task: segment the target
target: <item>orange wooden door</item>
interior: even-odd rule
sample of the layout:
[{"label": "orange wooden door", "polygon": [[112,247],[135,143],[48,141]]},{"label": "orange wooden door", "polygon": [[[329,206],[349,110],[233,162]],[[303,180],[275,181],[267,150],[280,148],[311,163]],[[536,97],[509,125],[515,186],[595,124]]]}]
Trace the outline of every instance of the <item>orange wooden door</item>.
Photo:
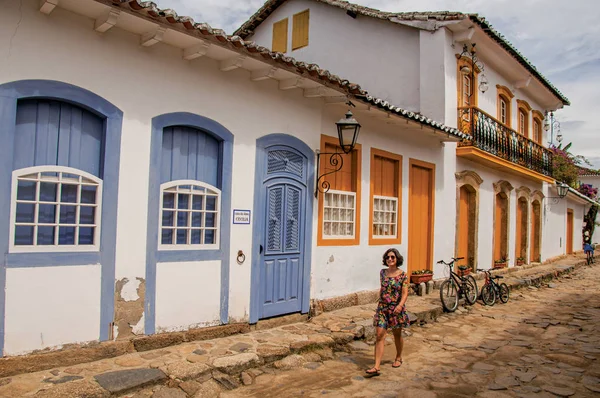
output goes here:
[{"label": "orange wooden door", "polygon": [[433,227],[433,207],[434,199],[433,195],[434,177],[434,169],[421,166],[419,161],[419,164],[410,164],[409,225],[409,233],[408,262],[407,269],[409,273],[413,270],[432,269]]},{"label": "orange wooden door", "polygon": [[522,247],[526,238],[523,236],[526,232],[526,228],[524,231],[523,224],[523,219],[525,216],[525,210],[522,206],[524,201],[519,200],[517,203],[516,222],[515,249],[516,247],[515,260],[523,255],[522,251]]},{"label": "orange wooden door", "polygon": [[465,186],[460,188],[458,224],[458,244],[456,257],[464,257],[464,260],[460,260],[457,264],[462,265],[468,263],[469,249],[469,211],[470,195],[472,195]]},{"label": "orange wooden door", "polygon": [[534,201],[531,206],[531,240],[530,261],[535,262],[540,261],[540,248],[541,226],[541,220],[540,205],[538,201]]},{"label": "orange wooden door", "polygon": [[566,246],[566,250],[567,254],[572,254],[573,252],[573,221],[574,223],[573,216],[573,210],[571,209],[567,209],[567,229]]},{"label": "orange wooden door", "polygon": [[503,241],[504,239],[506,227],[506,214],[507,198],[501,194],[497,194],[496,197],[495,207],[494,232],[494,260],[499,260],[506,256],[506,252],[503,251],[504,246],[505,246]]}]

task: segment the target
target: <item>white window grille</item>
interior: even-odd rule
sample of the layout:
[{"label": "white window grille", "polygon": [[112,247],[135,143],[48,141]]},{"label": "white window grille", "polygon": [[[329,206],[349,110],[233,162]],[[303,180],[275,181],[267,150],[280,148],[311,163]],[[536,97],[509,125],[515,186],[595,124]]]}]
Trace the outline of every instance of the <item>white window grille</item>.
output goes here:
[{"label": "white window grille", "polygon": [[219,245],[220,217],[220,207],[221,191],[214,186],[197,181],[185,180],[169,182],[161,185],[159,250],[181,250],[216,249]]},{"label": "white window grille", "polygon": [[324,194],[323,225],[323,237],[326,239],[350,239],[355,237],[356,211],[356,193],[341,191],[331,190]]},{"label": "white window grille", "polygon": [[99,251],[102,190],[102,180],[90,174],[77,169],[59,166],[40,166],[13,171],[12,179],[10,239],[9,252],[91,251]]},{"label": "white window grille", "polygon": [[394,197],[380,196],[374,196],[373,199],[373,238],[395,238],[398,236],[397,231],[398,198]]}]

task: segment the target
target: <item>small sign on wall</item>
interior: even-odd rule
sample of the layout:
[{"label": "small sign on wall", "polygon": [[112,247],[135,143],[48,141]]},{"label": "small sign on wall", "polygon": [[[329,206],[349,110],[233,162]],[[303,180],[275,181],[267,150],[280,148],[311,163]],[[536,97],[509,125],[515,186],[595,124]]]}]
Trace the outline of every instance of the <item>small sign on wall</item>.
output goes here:
[{"label": "small sign on wall", "polygon": [[250,218],[251,212],[250,210],[246,210],[234,209],[233,212],[233,224],[250,224]]}]

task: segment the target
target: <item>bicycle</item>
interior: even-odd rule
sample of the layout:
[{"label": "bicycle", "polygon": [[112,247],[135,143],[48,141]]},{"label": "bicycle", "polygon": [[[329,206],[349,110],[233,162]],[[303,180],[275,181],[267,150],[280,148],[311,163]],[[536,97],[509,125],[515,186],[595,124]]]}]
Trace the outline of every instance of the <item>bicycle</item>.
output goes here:
[{"label": "bicycle", "polygon": [[500,275],[492,275],[491,273],[492,269],[488,270],[481,269],[477,269],[478,272],[485,272],[485,282],[481,289],[481,298],[484,304],[492,307],[495,303],[497,297],[503,303],[507,303],[510,295],[508,286],[504,283],[499,284],[495,281],[504,277]]},{"label": "bicycle", "polygon": [[[436,263],[447,265],[450,271],[450,275],[448,279],[443,282],[440,287],[440,298],[444,309],[448,312],[453,312],[458,308],[459,298],[464,297],[467,304],[472,305],[476,302],[478,296],[477,283],[472,275],[463,276],[458,274],[453,271],[453,266],[456,261],[464,259],[464,257],[457,258],[452,258],[450,262],[447,263],[441,260]],[[463,266],[458,266],[459,271],[465,271],[469,267]]]}]

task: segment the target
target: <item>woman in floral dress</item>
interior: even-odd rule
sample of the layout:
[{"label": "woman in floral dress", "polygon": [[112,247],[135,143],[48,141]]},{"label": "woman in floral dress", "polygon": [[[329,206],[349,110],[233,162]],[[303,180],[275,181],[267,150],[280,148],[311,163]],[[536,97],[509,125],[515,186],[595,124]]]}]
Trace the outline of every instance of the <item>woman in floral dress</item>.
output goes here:
[{"label": "woman in floral dress", "polygon": [[401,366],[403,362],[402,357],[403,343],[402,332],[402,327],[409,327],[409,320],[406,312],[405,305],[408,295],[408,276],[399,268],[403,263],[403,258],[400,254],[397,249],[391,248],[383,254],[383,265],[388,268],[380,270],[380,296],[373,323],[376,329],[375,360],[374,366],[365,372],[370,376],[378,376],[380,373],[380,365],[384,350],[386,334],[388,327],[393,332],[396,350],[396,355],[391,367],[396,368]]}]

